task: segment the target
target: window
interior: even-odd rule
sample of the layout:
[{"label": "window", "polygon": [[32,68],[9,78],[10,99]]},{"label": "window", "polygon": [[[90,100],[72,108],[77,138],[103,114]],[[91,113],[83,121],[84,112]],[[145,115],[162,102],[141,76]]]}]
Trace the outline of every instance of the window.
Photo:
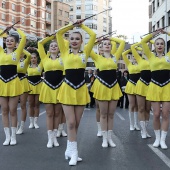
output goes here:
[{"label": "window", "polygon": [[170,11],[168,11],[168,24],[170,27]]},{"label": "window", "polygon": [[25,25],[25,18],[22,18],[21,22],[23,22],[20,24]]},{"label": "window", "polygon": [[66,22],[65,20],[65,25],[68,25],[69,23],[70,22]]},{"label": "window", "polygon": [[155,1],[153,1],[152,4],[152,11],[154,14],[155,10]]},{"label": "window", "polygon": [[69,18],[69,12],[66,12],[65,10],[65,17],[68,18]]},{"label": "window", "polygon": [[35,5],[37,5],[37,0],[31,0],[31,3]]},{"label": "window", "polygon": [[105,18],[103,18],[103,22],[106,23],[107,23],[107,19]]},{"label": "window", "polygon": [[157,28],[159,28],[160,27],[159,20],[157,23]]},{"label": "window", "polygon": [[157,7],[161,6],[160,5],[160,4],[159,0],[157,0]]},{"label": "window", "polygon": [[81,19],[81,15],[76,15],[76,19]]},{"label": "window", "polygon": [[31,27],[35,27],[34,28],[36,27],[36,23],[35,22],[31,20]]},{"label": "window", "polygon": [[70,6],[70,11],[73,11],[73,6]]},{"label": "window", "polygon": [[154,32],[155,30],[155,26],[154,25],[152,29],[153,29]]},{"label": "window", "polygon": [[103,27],[103,32],[107,32],[107,28],[105,27]]},{"label": "window", "polygon": [[77,6],[76,8],[77,10],[81,10],[81,6]]},{"label": "window", "polygon": [[15,18],[16,17],[12,16],[12,23],[15,23]]},{"label": "window", "polygon": [[22,7],[22,13],[25,13],[25,7]]},{"label": "window", "polygon": [[2,8],[5,8],[5,1],[3,1],[2,4]]},{"label": "window", "polygon": [[62,15],[62,10],[59,9],[59,15]]},{"label": "window", "polygon": [[90,28],[90,29],[94,29],[97,30],[97,25],[95,24],[87,24],[86,26]]},{"label": "window", "polygon": [[162,27],[165,27],[165,17],[163,15],[162,20]]},{"label": "window", "polygon": [[73,20],[73,15],[70,15],[69,18],[71,20]]},{"label": "window", "polygon": [[2,13],[1,18],[4,22],[6,20],[6,16],[7,15],[3,14]]},{"label": "window", "polygon": [[42,0],[42,7],[45,7],[45,2],[46,1]]},{"label": "window", "polygon": [[59,26],[62,26],[62,22],[63,21],[59,20]]},{"label": "window", "polygon": [[42,25],[42,29],[45,29],[45,25],[43,23]]},{"label": "window", "polygon": [[12,10],[15,11],[15,4],[12,4]]},{"label": "window", "polygon": [[45,14],[46,13],[42,12],[42,18],[45,18]]},{"label": "window", "polygon": [[89,20],[97,20],[97,16],[89,17],[93,15],[91,14],[86,14],[85,17],[86,18],[90,17]]}]

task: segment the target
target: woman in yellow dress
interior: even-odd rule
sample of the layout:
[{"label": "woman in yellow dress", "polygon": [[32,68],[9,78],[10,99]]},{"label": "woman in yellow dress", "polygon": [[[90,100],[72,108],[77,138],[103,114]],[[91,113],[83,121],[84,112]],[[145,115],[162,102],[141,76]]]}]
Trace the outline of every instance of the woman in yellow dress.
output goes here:
[{"label": "woman in yellow dress", "polygon": [[28,101],[29,115],[30,123],[29,128],[34,128],[38,129],[39,127],[37,123],[39,115],[39,104],[40,106],[39,100],[39,96],[42,84],[42,81],[41,77],[43,68],[42,63],[38,64],[38,57],[36,53],[32,53],[31,56],[31,61],[30,65],[29,65],[27,70],[28,76],[28,80],[30,87],[31,90],[28,95]]},{"label": "woman in yellow dress", "polygon": [[[41,62],[43,65],[44,70],[45,74],[43,83],[41,89],[39,99],[41,102],[45,104],[45,107],[47,116],[46,120],[47,124],[47,129],[48,139],[47,148],[51,148],[54,146],[59,146],[59,144],[56,137],[57,137],[57,130],[59,123],[59,115],[60,115],[62,111],[62,107],[58,100],[57,101],[57,96],[61,85],[63,81],[63,72],[64,68],[62,59],[59,55],[59,49],[56,41],[56,37],[57,36],[53,35],[52,36],[44,38],[44,39],[38,42],[38,49],[41,60]],[[46,54],[44,47],[45,42],[46,43],[48,42],[51,41],[49,45],[49,54]]]},{"label": "woman in yellow dress", "polygon": [[148,90],[149,85],[151,78],[151,73],[150,68],[149,61],[144,58],[144,55],[142,58],[139,54],[139,49],[142,53],[142,48],[141,48],[138,46],[142,43],[136,43],[131,46],[132,53],[138,64],[140,71],[140,78],[137,82],[135,89],[136,99],[137,97],[138,112],[141,129],[141,137],[144,139],[148,137],[152,137],[148,134],[147,129],[147,128],[149,121],[150,116],[151,102],[147,100],[146,101],[146,97]]},{"label": "woman in yellow dress", "polygon": [[[155,51],[156,52],[152,52],[149,47],[147,43],[152,39],[152,37],[160,33],[161,32],[165,33],[169,35],[168,33],[160,29],[143,38],[141,42],[144,52],[148,58],[150,64],[151,74],[151,81],[149,85],[148,92],[146,98],[147,100],[151,101],[151,105],[153,109],[154,118],[153,122],[154,130],[156,138],[155,142],[153,144],[154,147],[159,147],[160,145],[162,149],[166,149],[168,148],[165,142],[168,131],[169,125],[169,120],[170,100],[170,76],[169,78],[170,72],[170,51],[166,54],[164,54],[165,46],[165,42],[163,38],[157,38],[154,43]],[[160,120],[161,111],[160,106],[162,103],[162,123]]]},{"label": "woman in yellow dress", "polygon": [[[65,153],[65,159],[71,158],[68,165],[76,165],[78,160],[77,139],[77,133],[79,125],[83,112],[85,105],[90,102],[90,99],[87,87],[85,83],[84,73],[88,57],[94,44],[96,36],[94,32],[86,26],[84,26],[80,20],[78,24],[70,24],[60,29],[57,33],[57,40],[61,55],[61,57],[63,60],[65,73],[65,77],[64,81],[61,86],[58,96],[59,101],[62,105],[66,119],[68,137],[67,146]],[[80,50],[82,42],[82,36],[80,32],[74,31],[70,34],[69,38],[70,46],[70,50],[68,50],[64,43],[63,34],[75,27],[79,27],[86,31],[90,35],[90,39],[87,45],[87,48],[82,51]]]},{"label": "woman in yellow dress", "polygon": [[[20,126],[16,134],[22,134],[24,131],[24,125],[26,120],[27,114],[26,104],[28,96],[29,91],[30,93],[30,88],[27,77],[26,73],[31,59],[31,55],[28,51],[24,50],[23,49],[23,53],[21,55],[20,60],[17,66],[17,70],[18,76],[20,79],[22,86],[23,90],[23,94],[21,95],[20,96],[20,104],[22,113],[21,116],[21,121]],[[26,55],[26,59],[25,57]]]},{"label": "woman in yellow dress", "polygon": [[[112,147],[116,146],[112,140],[113,121],[114,113],[116,109],[117,103],[122,94],[121,90],[117,81],[116,71],[117,69],[117,62],[119,59],[121,55],[125,45],[125,41],[122,40],[117,38],[111,38],[109,39],[103,40],[102,44],[103,50],[103,56],[96,54],[93,50],[90,55],[97,65],[99,69],[99,74],[96,79],[95,86],[94,90],[93,91],[94,95],[93,95],[96,100],[98,100],[100,111],[100,120],[103,138],[102,147],[108,147],[108,145]],[[120,43],[120,44],[114,55],[111,54],[112,46],[111,42],[112,40],[117,42]]]},{"label": "woman in yellow dress", "polygon": [[[17,43],[15,36],[9,35],[6,39],[6,47],[8,47],[4,50],[1,46],[0,49],[0,66],[1,70],[0,75],[0,101],[2,113],[2,119],[6,138],[4,143],[2,144],[5,145],[16,145],[17,141],[16,142],[16,137],[17,117],[17,108],[19,97],[23,92],[20,80],[19,79],[17,73],[17,65],[20,59],[20,56],[22,52],[26,42],[26,37],[24,33],[19,29],[16,30],[19,34],[21,38],[21,40],[16,51],[15,48]],[[10,124],[9,120],[11,119],[11,129],[12,133],[10,136],[10,130],[9,128]],[[9,116],[9,112],[10,114],[10,119]]]},{"label": "woman in yellow dress", "polygon": [[129,101],[129,114],[130,126],[130,130],[132,131],[136,129],[136,130],[140,130],[138,126],[138,113],[137,102],[136,98],[135,91],[136,84],[140,77],[140,70],[138,65],[136,65],[136,60],[135,60],[132,62],[128,59],[127,54],[129,54],[131,51],[131,49],[129,49],[122,53],[124,61],[128,69],[129,73],[129,79],[125,89],[125,93],[127,93]]}]

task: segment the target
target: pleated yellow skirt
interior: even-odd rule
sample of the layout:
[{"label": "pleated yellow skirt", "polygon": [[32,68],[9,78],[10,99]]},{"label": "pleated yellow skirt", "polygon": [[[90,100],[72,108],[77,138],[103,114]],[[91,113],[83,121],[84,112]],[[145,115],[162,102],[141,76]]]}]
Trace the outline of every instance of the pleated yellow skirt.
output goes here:
[{"label": "pleated yellow skirt", "polygon": [[97,79],[95,79],[90,90],[90,92],[92,92],[93,93],[95,88]]},{"label": "pleated yellow skirt", "polygon": [[21,80],[20,79],[23,90],[24,93],[32,91],[31,90],[31,89],[27,78],[25,78]]},{"label": "pleated yellow skirt", "polygon": [[23,89],[19,78],[17,76],[16,78],[6,83],[1,80],[0,81],[0,96],[7,97],[11,97],[18,96],[22,94],[23,94]]},{"label": "pleated yellow skirt", "polygon": [[46,103],[56,104],[60,102],[58,100],[57,98],[59,91],[60,87],[56,89],[53,89],[49,87],[46,83],[42,83],[40,94],[39,99],[41,102]]},{"label": "pleated yellow skirt", "polygon": [[135,88],[135,94],[138,95],[145,97],[146,97],[148,91],[149,85],[144,84],[141,80],[138,80],[138,81]]},{"label": "pleated yellow skirt", "polygon": [[170,101],[170,83],[169,83],[166,85],[162,87],[159,86],[151,82],[149,85],[148,91],[147,94],[146,99],[150,101]]},{"label": "pleated yellow skirt", "polygon": [[117,83],[111,88],[109,88],[101,83],[97,78],[94,83],[95,83],[93,89],[93,97],[98,100],[104,101],[119,100],[119,99],[122,95],[122,94],[119,84]]},{"label": "pleated yellow skirt", "polygon": [[90,98],[87,86],[86,85],[85,83],[82,87],[79,87],[81,88],[74,90],[76,89],[74,89],[64,82],[63,82],[60,88],[57,99],[58,99],[60,103],[67,105],[85,105],[89,103],[90,103]]},{"label": "pleated yellow skirt", "polygon": [[135,85],[129,81],[128,81],[127,85],[126,83],[125,93],[129,94],[133,94],[134,96],[135,92]]},{"label": "pleated yellow skirt", "polygon": [[35,86],[29,83],[29,84],[31,91],[30,90],[29,94],[40,94],[42,83],[41,81],[39,84],[35,85]]}]

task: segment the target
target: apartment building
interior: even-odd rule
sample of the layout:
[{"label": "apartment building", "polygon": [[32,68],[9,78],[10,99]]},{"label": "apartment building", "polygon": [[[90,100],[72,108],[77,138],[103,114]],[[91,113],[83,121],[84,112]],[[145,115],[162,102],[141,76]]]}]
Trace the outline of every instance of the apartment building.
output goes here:
[{"label": "apartment building", "polygon": [[[64,0],[64,2],[68,3],[70,6],[70,13],[69,17],[71,20],[75,21],[86,18],[107,9],[111,6],[111,0]],[[99,36],[103,35],[112,31],[112,22],[111,11],[107,11],[105,12],[100,14],[96,16],[90,18],[85,21],[84,24],[90,28],[95,32],[97,36]],[[89,35],[83,31],[82,30],[80,31],[82,34],[84,39],[83,44],[83,45],[87,43],[89,39]],[[87,67],[94,67],[94,63],[90,57],[88,60]],[[94,47],[95,52],[96,51],[98,50],[97,47]]]},{"label": "apartment building", "polygon": [[[166,27],[165,30],[168,30],[166,31],[170,32],[170,0],[149,0],[149,19],[150,17],[149,26],[149,32],[156,30],[156,29]],[[159,36],[163,38],[164,38],[167,43],[167,46],[166,51],[169,51],[170,49],[170,36],[165,35],[167,34],[163,34]]]},{"label": "apartment building", "polygon": [[[0,29],[4,29],[8,26],[13,24],[18,21],[21,21],[15,27],[19,28],[29,35],[43,38],[44,37],[48,34],[50,34],[62,26],[63,26],[68,23],[68,19],[69,13],[70,8],[69,5],[60,1],[52,0],[0,0]],[[66,14],[64,16],[60,15],[62,16],[57,17],[58,13],[60,14],[61,11]],[[62,20],[61,24],[60,20]]]}]

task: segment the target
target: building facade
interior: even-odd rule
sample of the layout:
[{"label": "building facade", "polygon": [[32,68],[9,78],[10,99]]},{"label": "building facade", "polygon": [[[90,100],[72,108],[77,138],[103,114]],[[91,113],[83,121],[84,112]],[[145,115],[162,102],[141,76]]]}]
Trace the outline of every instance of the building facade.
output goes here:
[{"label": "building facade", "polygon": [[[159,28],[163,28],[166,27],[165,30],[169,32],[170,32],[170,0],[149,0],[149,16],[150,20],[149,25],[149,32],[153,31]],[[167,46],[166,51],[169,51],[170,49],[170,36],[165,35],[167,34],[163,34],[158,37],[160,37],[165,38],[163,39],[167,42]]]},{"label": "building facade", "polygon": [[[68,4],[59,1],[51,0],[0,0],[0,29],[4,29],[8,26],[14,24],[15,22],[20,21],[15,27],[19,28],[25,32],[26,34],[34,36],[43,38],[44,37],[48,34],[50,34],[62,26],[64,26],[69,21],[68,17],[70,8]],[[66,15],[57,17],[57,14],[60,13],[59,9],[63,11],[63,13],[67,13],[67,17]],[[60,20],[65,21],[60,24],[57,23],[60,22]]]}]

